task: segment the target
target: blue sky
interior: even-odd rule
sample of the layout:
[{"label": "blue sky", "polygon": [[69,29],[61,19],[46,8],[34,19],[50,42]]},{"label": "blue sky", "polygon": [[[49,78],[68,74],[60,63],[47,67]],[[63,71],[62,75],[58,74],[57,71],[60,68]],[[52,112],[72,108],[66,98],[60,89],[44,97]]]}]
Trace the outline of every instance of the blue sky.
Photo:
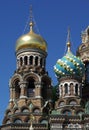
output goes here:
[{"label": "blue sky", "polygon": [[53,71],[53,67],[58,59],[62,57],[64,55],[66,46],[67,34],[67,30],[70,26],[71,34],[72,49],[73,53],[75,53],[77,48],[81,43],[81,31],[85,30],[86,28],[89,24],[89,0],[0,0],[0,93],[1,91],[0,98],[0,124],[1,124],[3,117],[9,101],[9,80],[12,76],[13,75],[16,68],[15,46],[16,40],[24,33],[22,32],[27,32],[29,27],[27,26],[26,30],[25,27],[27,23],[29,15],[29,8],[31,3],[33,6],[33,11],[34,17],[36,24],[35,30],[47,41],[48,45],[48,53],[46,65],[47,71],[49,72],[50,78],[51,76],[54,84],[56,84],[57,83],[55,75]]}]

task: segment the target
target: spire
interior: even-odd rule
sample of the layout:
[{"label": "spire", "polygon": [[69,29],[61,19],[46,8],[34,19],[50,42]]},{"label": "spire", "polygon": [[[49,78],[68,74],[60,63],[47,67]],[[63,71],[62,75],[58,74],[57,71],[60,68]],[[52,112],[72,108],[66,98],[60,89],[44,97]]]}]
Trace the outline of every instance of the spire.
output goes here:
[{"label": "spire", "polygon": [[29,22],[30,28],[30,32],[34,31],[33,30],[34,23],[33,20],[32,9],[32,5],[30,5],[30,24]]},{"label": "spire", "polygon": [[67,39],[67,49],[68,47],[67,52],[68,52],[72,51],[70,50],[71,46],[70,37],[70,28],[68,28],[68,32]]}]

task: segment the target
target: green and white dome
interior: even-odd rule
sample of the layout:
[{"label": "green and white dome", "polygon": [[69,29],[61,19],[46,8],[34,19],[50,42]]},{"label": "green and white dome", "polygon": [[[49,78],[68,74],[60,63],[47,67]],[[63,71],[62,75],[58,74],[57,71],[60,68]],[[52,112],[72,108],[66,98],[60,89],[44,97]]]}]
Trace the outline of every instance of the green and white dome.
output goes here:
[{"label": "green and white dome", "polygon": [[56,65],[54,66],[54,70],[57,77],[59,78],[69,75],[67,76],[71,75],[74,75],[82,77],[85,71],[85,67],[83,62],[82,62],[80,58],[72,54],[72,52],[70,50],[70,42],[67,43],[68,49],[68,50],[65,56],[64,56],[60,59],[58,59]]}]

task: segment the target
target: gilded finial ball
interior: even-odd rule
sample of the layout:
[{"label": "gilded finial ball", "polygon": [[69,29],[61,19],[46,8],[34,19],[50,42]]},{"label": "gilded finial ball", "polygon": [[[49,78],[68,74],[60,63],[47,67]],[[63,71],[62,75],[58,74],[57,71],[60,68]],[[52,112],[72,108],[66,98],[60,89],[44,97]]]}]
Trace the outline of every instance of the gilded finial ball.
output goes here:
[{"label": "gilded finial ball", "polygon": [[71,44],[68,40],[67,45],[69,48],[71,45]]}]

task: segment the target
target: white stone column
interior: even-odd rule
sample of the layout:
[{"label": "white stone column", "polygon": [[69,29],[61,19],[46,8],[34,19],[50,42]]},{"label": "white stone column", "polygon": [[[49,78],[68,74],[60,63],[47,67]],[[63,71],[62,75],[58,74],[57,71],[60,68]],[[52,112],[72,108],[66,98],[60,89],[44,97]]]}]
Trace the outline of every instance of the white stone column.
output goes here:
[{"label": "white stone column", "polygon": [[35,56],[33,56],[33,65],[35,65]]},{"label": "white stone column", "polygon": [[63,92],[63,97],[65,94],[65,90],[64,85],[62,86]]},{"label": "white stone column", "polygon": [[25,64],[24,61],[24,57],[22,57],[22,62],[23,60],[22,64],[23,62],[22,66],[26,65]]},{"label": "white stone column", "polygon": [[27,82],[23,82],[25,81],[19,83],[21,91],[20,96],[20,98],[27,98]]},{"label": "white stone column", "polygon": [[40,66],[40,57],[38,57],[38,66]]},{"label": "white stone column", "polygon": [[38,98],[42,98],[42,94],[41,91],[42,87],[41,86],[41,82],[35,82],[35,97]]},{"label": "white stone column", "polygon": [[74,83],[73,89],[73,93],[75,96],[75,85]]},{"label": "white stone column", "polygon": [[17,70],[19,67],[19,59],[17,59]]},{"label": "white stone column", "polygon": [[70,85],[68,83],[68,95],[70,95]]},{"label": "white stone column", "polygon": [[78,84],[78,96],[80,96],[80,86]]}]

